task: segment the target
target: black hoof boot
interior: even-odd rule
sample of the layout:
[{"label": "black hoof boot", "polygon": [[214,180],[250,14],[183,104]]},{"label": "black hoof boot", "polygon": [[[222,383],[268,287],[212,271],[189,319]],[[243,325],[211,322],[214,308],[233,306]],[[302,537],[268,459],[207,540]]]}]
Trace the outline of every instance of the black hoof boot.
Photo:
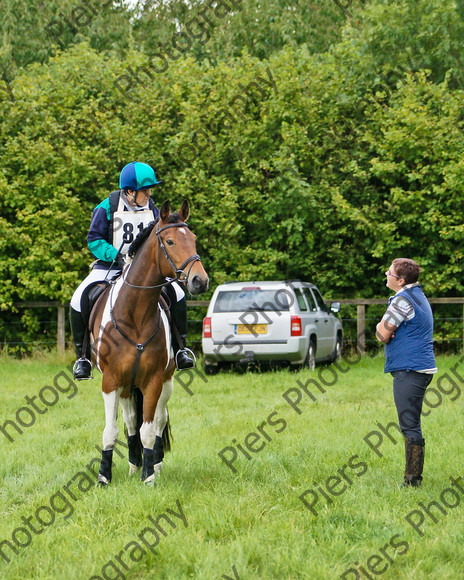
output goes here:
[{"label": "black hoof boot", "polygon": [[183,370],[195,367],[196,365],[196,361],[190,357],[188,353],[192,352],[188,349],[181,349],[176,353],[175,358],[176,366],[177,370]]},{"label": "black hoof boot", "polygon": [[73,369],[73,376],[75,380],[82,380],[89,379],[93,378],[91,374],[92,370],[92,366],[90,361],[85,358],[80,358],[75,362]]},{"label": "black hoof boot", "polygon": [[142,465],[142,444],[141,444],[139,432],[135,433],[137,434],[128,437],[129,459],[129,473],[132,474],[138,471],[138,470]]},{"label": "black hoof boot", "polygon": [[155,475],[154,470],[154,457],[155,453],[153,449],[143,448],[143,464],[141,478],[142,481],[147,484],[154,484]]},{"label": "black hoof boot", "polygon": [[112,463],[113,449],[109,450],[102,450],[102,457],[101,464],[98,476],[97,484],[102,487],[106,486],[111,482],[112,476]]}]

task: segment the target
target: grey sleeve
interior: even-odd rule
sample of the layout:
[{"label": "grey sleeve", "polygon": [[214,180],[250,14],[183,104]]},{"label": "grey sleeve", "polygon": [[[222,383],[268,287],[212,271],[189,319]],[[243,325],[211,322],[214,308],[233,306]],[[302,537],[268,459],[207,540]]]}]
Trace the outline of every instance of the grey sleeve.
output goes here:
[{"label": "grey sleeve", "polygon": [[393,299],[382,318],[384,320],[389,324],[399,328],[400,324],[406,320],[411,320],[415,315],[413,306],[411,302],[404,297],[398,296]]}]

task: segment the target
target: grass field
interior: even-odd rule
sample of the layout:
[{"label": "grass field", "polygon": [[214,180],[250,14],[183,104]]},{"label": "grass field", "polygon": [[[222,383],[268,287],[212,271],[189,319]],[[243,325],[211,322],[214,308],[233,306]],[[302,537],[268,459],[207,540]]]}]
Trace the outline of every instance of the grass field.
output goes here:
[{"label": "grass field", "polygon": [[[359,362],[292,373],[285,371],[195,377],[189,386],[193,396],[176,382],[170,408],[174,450],[166,456],[161,478],[155,488],[144,487],[138,478],[128,477],[126,450],[121,447],[123,458],[115,454],[112,485],[107,489],[96,489],[89,465],[99,454],[104,413],[100,389],[101,377],[72,385],[62,372],[71,361],[52,357],[22,361],[0,358],[0,423],[13,441],[1,432],[1,463],[0,579],[188,579],[374,579],[464,579],[464,468],[462,463],[463,413],[462,381],[449,373],[451,368],[464,378],[464,364],[458,356],[438,359],[439,373],[431,385],[423,426],[427,445],[423,487],[416,489],[401,489],[404,445],[394,426],[390,426],[392,441],[381,430],[396,419],[390,375],[383,375],[383,355]],[[6,420],[16,421],[19,410],[21,434]],[[298,413],[291,403],[301,396]],[[119,441],[124,440],[121,415]],[[317,381],[324,393],[308,379]],[[315,400],[303,392],[305,386]],[[39,392],[49,405],[40,402]]]}]

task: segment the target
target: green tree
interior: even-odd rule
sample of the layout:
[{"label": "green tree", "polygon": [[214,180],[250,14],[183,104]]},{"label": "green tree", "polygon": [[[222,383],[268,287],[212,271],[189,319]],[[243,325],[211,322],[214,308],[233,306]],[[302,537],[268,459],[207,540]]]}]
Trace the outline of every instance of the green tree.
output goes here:
[{"label": "green tree", "polygon": [[338,55],[344,70],[349,63],[351,73],[361,77],[369,84],[378,84],[381,92],[385,83],[394,87],[403,71],[431,70],[430,80],[434,82],[442,82],[447,74],[450,87],[464,87],[464,61],[462,57],[462,43],[464,36],[464,14],[463,3],[452,0],[399,0],[393,3],[386,0],[377,0],[365,4],[363,9],[356,12],[355,17],[348,18],[343,37],[343,41],[333,47],[334,54]]},{"label": "green tree", "polygon": [[122,0],[98,3],[94,2],[77,2],[73,0],[53,0],[46,2],[39,0],[0,0],[2,18],[0,26],[0,75],[11,81],[17,73],[18,68],[23,67],[35,62],[44,62],[58,50],[64,50],[76,43],[87,39],[92,47],[99,51],[109,51],[116,50],[122,54],[131,43],[131,33],[132,29],[131,18],[133,11],[128,8]]},{"label": "green tree", "polygon": [[[296,47],[303,44],[307,45],[311,52],[322,52],[328,49],[331,44],[339,39],[345,19],[344,13],[334,2],[323,0],[314,0],[310,2],[299,0],[289,3],[282,0],[225,0],[211,6],[202,0],[187,1],[183,0],[175,0],[166,2],[140,1],[136,9],[137,17],[134,21],[134,37],[145,53],[152,54],[160,45],[176,43],[176,33],[187,33],[192,43],[187,52],[199,61],[206,60],[213,63],[232,57],[239,57],[244,49],[251,55],[262,59],[269,58],[272,53],[288,46]],[[180,45],[187,46],[179,40]]]}]

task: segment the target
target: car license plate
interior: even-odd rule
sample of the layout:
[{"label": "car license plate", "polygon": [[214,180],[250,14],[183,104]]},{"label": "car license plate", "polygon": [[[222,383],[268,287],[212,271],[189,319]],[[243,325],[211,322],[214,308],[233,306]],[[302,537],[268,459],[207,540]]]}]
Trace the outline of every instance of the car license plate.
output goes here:
[{"label": "car license plate", "polygon": [[236,334],[267,334],[267,324],[237,324],[236,327]]}]

